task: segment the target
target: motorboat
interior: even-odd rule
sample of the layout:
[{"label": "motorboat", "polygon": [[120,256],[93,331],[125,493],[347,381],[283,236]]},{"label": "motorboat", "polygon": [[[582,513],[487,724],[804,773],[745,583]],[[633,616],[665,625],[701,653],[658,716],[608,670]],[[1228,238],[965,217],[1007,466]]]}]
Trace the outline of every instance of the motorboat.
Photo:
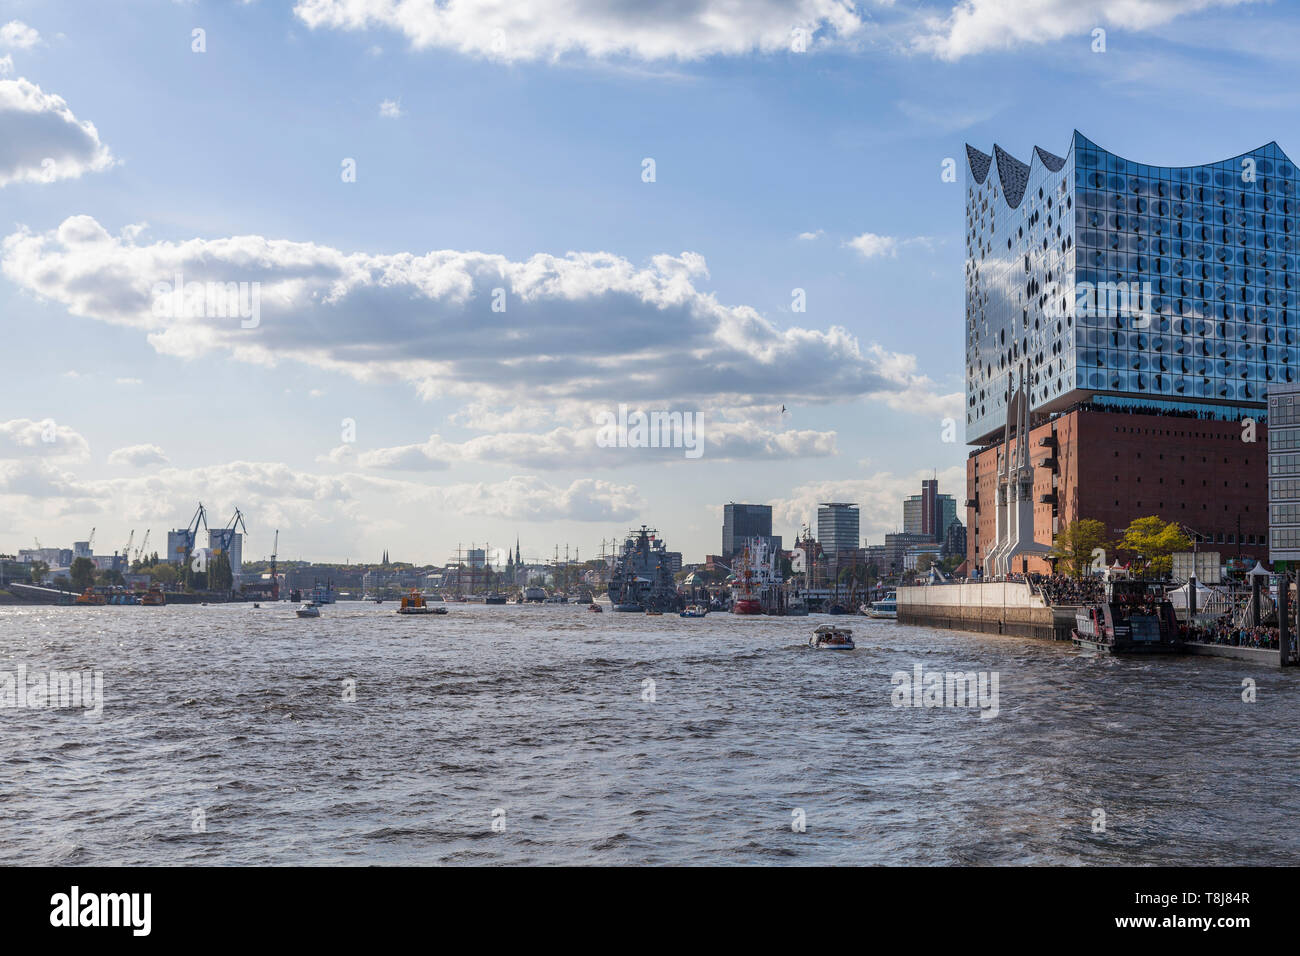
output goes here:
[{"label": "motorboat", "polygon": [[663,612],[657,609],[653,608],[649,608],[644,611],[646,616],[662,616]]},{"label": "motorboat", "polygon": [[699,605],[692,604],[688,606],[683,610],[679,612],[679,617],[686,618],[704,618],[708,613],[708,609]]},{"label": "motorboat", "polygon": [[843,650],[855,650],[851,629],[829,624],[825,624],[816,628],[809,640],[809,647],[816,649]]},{"label": "motorboat", "polygon": [[320,618],[320,607],[315,601],[307,601],[295,611],[299,618]]},{"label": "motorboat", "polygon": [[603,613],[603,608],[598,604],[593,601],[593,602],[588,605],[587,610],[594,613]]},{"label": "motorboat", "polygon": [[636,603],[620,603],[614,605],[613,610],[616,612],[621,612],[638,613],[644,610],[640,604]]}]

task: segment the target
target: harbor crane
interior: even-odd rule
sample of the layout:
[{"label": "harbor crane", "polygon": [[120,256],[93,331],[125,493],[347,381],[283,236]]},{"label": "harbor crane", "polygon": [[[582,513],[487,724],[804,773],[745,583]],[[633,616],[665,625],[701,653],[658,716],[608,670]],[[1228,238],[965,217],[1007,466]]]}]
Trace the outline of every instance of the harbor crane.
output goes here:
[{"label": "harbor crane", "polygon": [[134,541],[135,529],[131,529],[128,540],[121,552],[122,559],[129,569],[129,565],[131,561],[131,549]]},{"label": "harbor crane", "polygon": [[276,528],[274,539],[273,548],[270,558],[270,573],[272,588],[272,600],[279,600],[279,584],[277,576],[278,531]]},{"label": "harbor crane", "polygon": [[184,537],[182,544],[177,548],[178,558],[177,565],[185,565],[189,560],[194,548],[196,537],[200,523],[207,530],[207,523],[206,510],[200,501],[197,509],[183,533]]},{"label": "harbor crane", "polygon": [[247,531],[241,511],[237,507],[232,517],[225,527],[217,532],[217,543],[213,549],[214,557],[228,550],[233,541],[237,528],[247,535]]},{"label": "harbor crane", "polygon": [[147,548],[151,529],[146,529],[146,531],[141,545],[137,550],[134,556],[135,561],[139,561],[144,559],[147,553]]}]

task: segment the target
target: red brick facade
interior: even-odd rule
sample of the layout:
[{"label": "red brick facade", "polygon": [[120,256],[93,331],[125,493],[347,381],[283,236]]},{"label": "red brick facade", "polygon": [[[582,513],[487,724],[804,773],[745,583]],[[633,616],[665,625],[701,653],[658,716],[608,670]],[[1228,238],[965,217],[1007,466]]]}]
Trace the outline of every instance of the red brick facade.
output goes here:
[{"label": "red brick facade", "polygon": [[[1034,468],[1034,541],[1050,545],[1056,530],[1081,517],[1101,520],[1115,540],[1134,518],[1152,515],[1179,522],[1203,536],[1202,550],[1218,550],[1225,559],[1239,556],[1267,561],[1267,428],[1258,424],[1253,443],[1242,440],[1247,431],[1242,423],[1076,409],[1030,430],[1030,461]],[[999,447],[995,445],[972,453],[967,460],[967,555],[972,567],[981,567],[986,553],[996,543],[995,514]],[[1051,566],[1042,558],[1029,558],[1023,570],[1047,572]]]}]

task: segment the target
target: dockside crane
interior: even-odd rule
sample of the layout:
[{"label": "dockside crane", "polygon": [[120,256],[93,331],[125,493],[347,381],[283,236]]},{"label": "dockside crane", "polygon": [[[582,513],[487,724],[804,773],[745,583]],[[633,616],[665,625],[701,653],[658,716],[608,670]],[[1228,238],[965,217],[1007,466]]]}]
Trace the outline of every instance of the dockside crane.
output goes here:
[{"label": "dockside crane", "polygon": [[130,569],[131,557],[131,549],[134,541],[135,529],[131,529],[128,540],[121,552],[122,559],[128,570]]},{"label": "dockside crane", "polygon": [[276,529],[274,538],[273,549],[270,558],[270,571],[272,587],[272,600],[279,601],[279,584],[277,576],[278,529]]},{"label": "dockside crane", "polygon": [[193,552],[197,533],[200,523],[207,530],[207,519],[205,507],[199,501],[197,509],[183,533],[184,537],[183,542],[178,548],[178,565],[183,566],[187,565]]},{"label": "dockside crane", "polygon": [[139,561],[143,560],[147,554],[147,548],[149,541],[151,529],[146,529],[146,531],[141,545],[135,553],[134,560]]},{"label": "dockside crane", "polygon": [[241,511],[237,507],[232,517],[225,527],[218,531],[217,538],[217,544],[213,549],[214,557],[228,550],[233,540],[237,529],[247,535],[247,531]]}]

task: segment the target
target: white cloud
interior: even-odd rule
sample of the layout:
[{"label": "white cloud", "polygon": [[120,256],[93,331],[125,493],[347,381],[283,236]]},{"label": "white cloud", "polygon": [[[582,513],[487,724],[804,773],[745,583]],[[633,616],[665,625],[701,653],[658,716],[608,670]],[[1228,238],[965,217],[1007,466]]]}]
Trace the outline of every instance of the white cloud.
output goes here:
[{"label": "white cloud", "polygon": [[14,66],[12,56],[6,55],[4,56],[0,56],[0,76],[5,76],[12,73]]},{"label": "white cloud", "polygon": [[819,229],[814,232],[804,232],[799,234],[797,238],[802,241],[812,241],[822,237],[824,234],[824,230]]},{"label": "white cloud", "polygon": [[380,103],[379,110],[380,116],[386,118],[398,118],[403,115],[399,102],[391,99],[386,99]]},{"label": "white cloud", "polygon": [[900,239],[895,237],[865,233],[843,244],[854,249],[865,258],[884,257],[895,257],[900,248],[916,246],[932,249],[935,241],[931,236],[917,236]]},{"label": "white cloud", "polygon": [[28,49],[36,45],[40,39],[39,32],[19,20],[12,20],[0,27],[0,47],[4,47],[20,49]]},{"label": "white cloud", "polygon": [[83,436],[68,426],[61,425],[51,419],[36,421],[29,419],[16,419],[0,423],[0,459],[15,458],[41,458],[73,462],[83,462],[89,459],[90,445]]},{"label": "white cloud", "polygon": [[143,380],[138,378],[130,377],[119,377],[115,379],[115,384],[126,386],[133,386],[143,384]]},{"label": "white cloud", "polygon": [[[20,230],[0,242],[0,266],[7,277],[33,294],[61,303],[74,314],[141,330],[159,353],[187,357],[221,353],[264,365],[288,358],[369,381],[407,380],[425,397],[454,393],[488,405],[571,403],[711,410],[845,401],[888,393],[904,394],[934,386],[915,372],[915,358],[861,345],[845,328],[780,328],[747,305],[727,306],[695,285],[709,276],[703,257],[691,252],[655,256],[645,268],[607,252],[538,254],[519,262],[489,253],[442,250],[421,255],[348,253],[324,246],[255,236],[144,243],[129,235],[113,236],[91,216],[73,216],[48,233]],[[154,287],[181,273],[185,282],[260,282],[261,322],[246,330],[237,319],[155,315]],[[506,312],[492,311],[496,289],[503,290]]]},{"label": "white cloud", "polygon": [[[294,13],[310,27],[352,30],[383,28],[401,32],[416,49],[442,49],[512,61],[559,57],[572,52],[594,57],[628,56],[642,60],[691,60],[713,55],[742,55],[753,51],[772,52],[791,50],[794,30],[801,29],[820,43],[852,37],[862,29],[865,21],[851,0],[671,0],[642,0],[636,3],[611,3],[607,0],[534,0],[528,3],[501,3],[496,0],[404,0],[298,0]],[[809,39],[808,50],[818,45]]]},{"label": "white cloud", "polygon": [[114,159],[92,123],[78,120],[61,97],[42,91],[40,87],[21,77],[14,80],[0,80],[0,187],[14,182],[45,182],[78,177],[87,172],[103,170],[113,165]]},{"label": "white cloud", "polygon": [[1214,7],[1233,6],[1253,0],[963,0],[954,6],[947,18],[931,17],[926,19],[923,31],[913,38],[913,48],[946,60],[957,60],[968,55],[1060,40],[1068,36],[1089,37],[1094,27],[1114,28],[1138,31],[1161,25],[1179,16]]},{"label": "white cloud", "polygon": [[881,256],[896,256],[898,240],[893,237],[873,234],[868,232],[848,241],[846,245],[856,250],[865,258],[871,258]]},{"label": "white cloud", "polygon": [[[459,442],[446,441],[437,434],[420,443],[357,452],[351,445],[340,445],[319,460],[370,469],[423,471],[444,470],[458,462],[511,463],[537,469],[593,469],[643,465],[650,461],[665,463],[687,461],[684,448],[634,448],[602,447],[598,441],[599,426],[594,423],[576,427],[559,427],[544,433],[498,432]],[[807,430],[772,430],[752,421],[704,421],[692,438],[698,440],[701,460],[776,460],[827,457],[836,454],[836,433]]]},{"label": "white cloud", "polygon": [[116,449],[108,457],[107,462],[111,465],[127,465],[133,467],[143,467],[156,464],[167,464],[168,460],[163,451],[159,446],[151,444],[139,444]]}]

